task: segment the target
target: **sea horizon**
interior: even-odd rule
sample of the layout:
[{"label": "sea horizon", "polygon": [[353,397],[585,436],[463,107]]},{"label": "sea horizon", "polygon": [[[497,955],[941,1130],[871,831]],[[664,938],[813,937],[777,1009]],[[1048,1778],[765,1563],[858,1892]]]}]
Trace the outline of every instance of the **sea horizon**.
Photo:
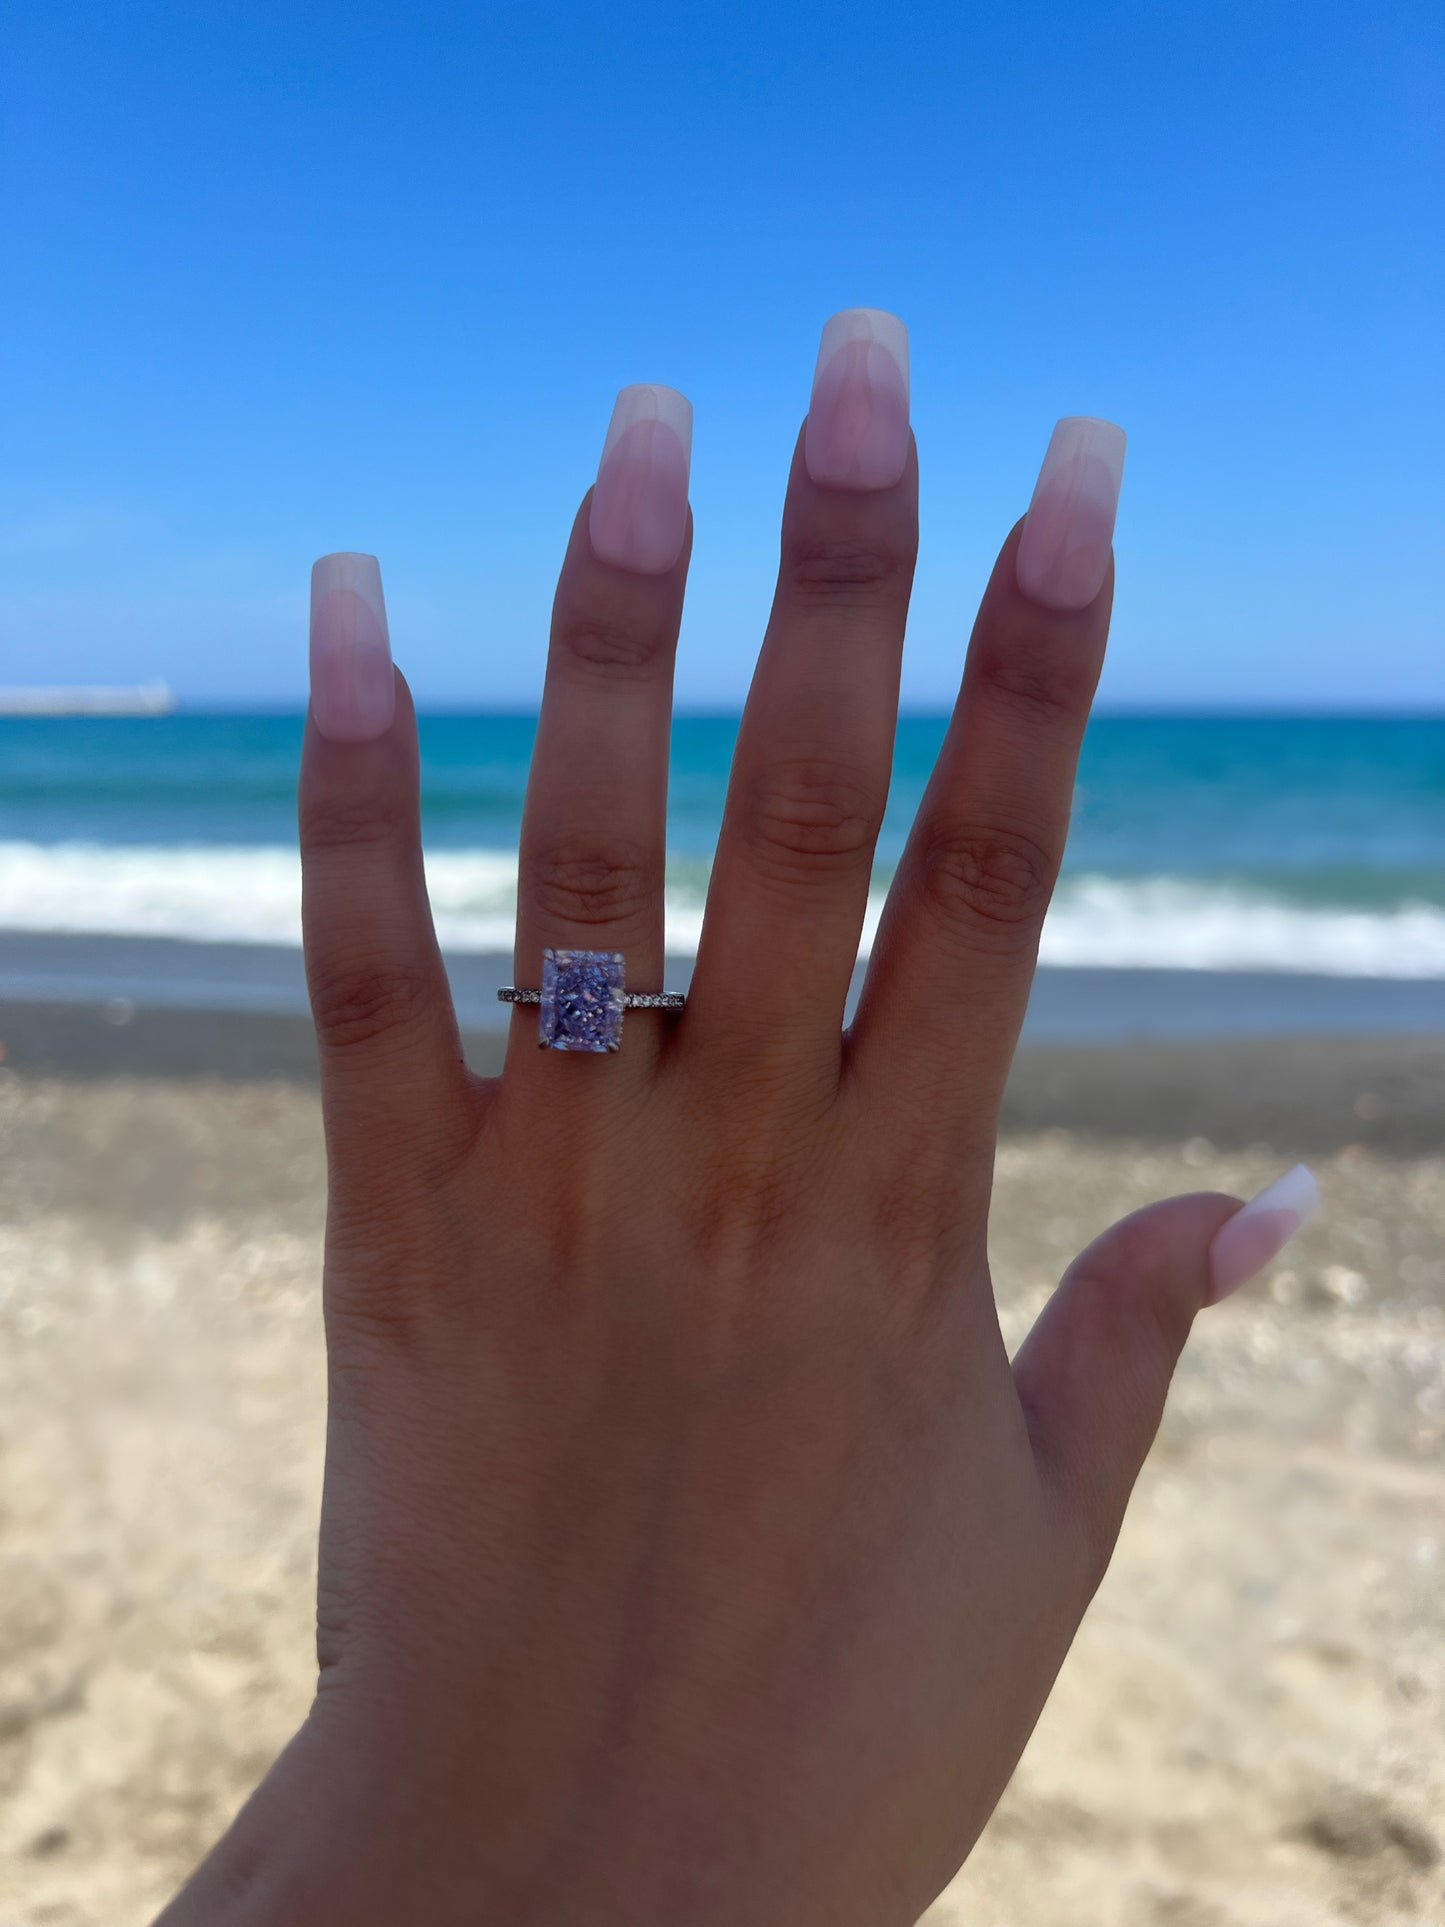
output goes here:
[{"label": "sea horizon", "polygon": [[[1445,981],[1445,715],[1430,713],[1115,708],[1094,715],[1082,754],[1069,849],[1040,949],[1049,969],[1261,973],[1423,983]],[[184,704],[163,717],[0,717],[0,931],[37,937],[113,937],[295,949],[300,939],[294,800],[304,712],[300,705],[237,706]],[[536,710],[436,704],[422,708],[423,819],[432,902],[441,943],[453,955],[505,955],[512,948],[517,840]],[[680,708],[674,724],[666,889],[668,948],[681,957],[695,950],[739,715],[735,708]],[[866,957],[893,871],[946,727],[948,710],[918,707],[900,714],[893,780],[859,949]]]},{"label": "sea horizon", "polygon": [[[1351,703],[1289,704],[1211,702],[1203,704],[1118,700],[1095,702],[1090,721],[1118,719],[1166,720],[1285,721],[1341,720],[1445,722],[1445,703],[1421,705]],[[305,718],[308,705],[305,697],[191,699],[178,694],[172,716],[282,716]],[[540,703],[486,703],[467,698],[420,697],[412,691],[417,716],[504,717],[537,716]],[[743,701],[729,702],[675,702],[674,718],[741,718]],[[899,718],[946,719],[953,711],[953,699],[899,702]]]}]

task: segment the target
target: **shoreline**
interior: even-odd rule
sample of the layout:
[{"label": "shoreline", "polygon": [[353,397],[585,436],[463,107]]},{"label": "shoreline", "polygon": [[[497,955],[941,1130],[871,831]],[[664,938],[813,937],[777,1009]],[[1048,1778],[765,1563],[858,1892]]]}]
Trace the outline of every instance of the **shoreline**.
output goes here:
[{"label": "shoreline", "polygon": [[[1081,1042],[1024,1042],[1015,1061],[1001,1117],[1004,1135],[1056,1130],[1109,1141],[1205,1142],[1211,1146],[1268,1149],[1292,1160],[1362,1148],[1392,1157],[1431,1155],[1445,1146],[1445,1036],[1437,1035],[1149,1039]],[[294,1013],[189,1009],[108,1000],[32,1002],[0,999],[0,1070],[32,1080],[316,1085],[318,1066],[310,1018]],[[506,1041],[501,1031],[463,1029],[468,1064],[482,1076],[499,1070]]]},{"label": "shoreline", "polygon": [[[1025,1042],[1095,1044],[1151,1039],[1445,1035],[1445,978],[1377,978],[1283,971],[1040,966],[1036,974],[1024,1031]],[[44,1006],[107,1004],[121,1008],[304,1017],[308,1009],[301,950],[281,945],[199,942],[160,937],[31,932],[0,929],[0,1002]],[[468,1033],[504,1034],[509,1019],[495,992],[514,977],[509,952],[450,952],[445,956],[460,1023]],[[666,961],[664,987],[685,990],[694,964],[691,955],[673,954]],[[865,964],[855,970],[849,1010],[861,985]]]}]

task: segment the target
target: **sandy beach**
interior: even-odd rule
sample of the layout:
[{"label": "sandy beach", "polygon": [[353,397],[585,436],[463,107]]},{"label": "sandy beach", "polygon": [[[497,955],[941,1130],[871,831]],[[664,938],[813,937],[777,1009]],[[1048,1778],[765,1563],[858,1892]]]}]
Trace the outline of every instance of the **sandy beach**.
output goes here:
[{"label": "sandy beach", "polygon": [[[1413,1927],[1445,1917],[1445,1041],[1380,1038],[1034,1047],[1019,1061],[1000,1155],[993,1243],[1003,1318],[1011,1342],[1021,1335],[1071,1253],[1119,1213],[1169,1190],[1215,1185],[1247,1195],[1300,1155],[1319,1169],[1327,1212],[1263,1283],[1200,1321],[1113,1567],[1011,1790],[969,1866],[926,1918],[936,1927]],[[318,1289],[323,1169],[309,1038],[299,1018],[12,1003],[0,1013],[0,1927],[141,1927],[220,1830],[306,1708],[323,1415]],[[484,1034],[471,1047],[485,1065],[498,1043]]]}]

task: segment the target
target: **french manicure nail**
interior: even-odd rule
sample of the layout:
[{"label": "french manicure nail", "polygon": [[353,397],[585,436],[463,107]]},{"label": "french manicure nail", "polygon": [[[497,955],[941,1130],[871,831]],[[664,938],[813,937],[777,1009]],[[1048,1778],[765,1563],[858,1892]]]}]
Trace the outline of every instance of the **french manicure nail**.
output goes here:
[{"label": "french manicure nail", "polygon": [[1019,589],[1030,600],[1057,611],[1084,609],[1099,594],[1107,574],[1125,457],[1126,435],[1116,424],[1090,417],[1068,417],[1057,422],[1042,464],[1016,554],[1016,576]]},{"label": "french manicure nail", "polygon": [[677,561],[686,538],[693,409],[687,398],[672,388],[656,384],[634,384],[619,391],[606,437],[589,514],[589,536],[594,553],[601,561],[647,576],[666,573]]},{"label": "french manicure nail", "polygon": [[1209,1303],[1219,1302],[1258,1274],[1318,1210],[1321,1202],[1318,1182],[1308,1167],[1300,1163],[1249,1201],[1217,1232],[1209,1252],[1210,1284]]},{"label": "french manicure nail", "polygon": [[368,554],[344,552],[324,556],[313,564],[311,583],[310,667],[312,717],[321,733],[332,741],[357,743],[374,739],[388,729],[394,714],[394,680],[387,619],[378,559]]},{"label": "french manicure nail", "polygon": [[818,485],[862,492],[890,488],[900,480],[909,456],[909,348],[907,326],[897,317],[883,310],[856,307],[834,315],[823,327],[805,432],[804,457],[810,478]]}]

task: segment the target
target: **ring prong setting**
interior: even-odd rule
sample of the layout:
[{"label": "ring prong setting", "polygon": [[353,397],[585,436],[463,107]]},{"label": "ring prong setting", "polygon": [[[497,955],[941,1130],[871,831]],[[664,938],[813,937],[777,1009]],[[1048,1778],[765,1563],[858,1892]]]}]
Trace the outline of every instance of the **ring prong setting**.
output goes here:
[{"label": "ring prong setting", "polygon": [[497,999],[511,1005],[541,1005],[538,1039],[540,1048],[599,1053],[620,1049],[622,1013],[628,1009],[679,1012],[686,1006],[687,993],[674,991],[626,992],[624,956],[619,952],[548,948],[543,951],[542,987],[499,986]]},{"label": "ring prong setting", "polygon": [[549,948],[543,950],[538,1040],[542,1048],[600,1053],[619,1050],[625,1001],[625,968],[623,952]]}]

